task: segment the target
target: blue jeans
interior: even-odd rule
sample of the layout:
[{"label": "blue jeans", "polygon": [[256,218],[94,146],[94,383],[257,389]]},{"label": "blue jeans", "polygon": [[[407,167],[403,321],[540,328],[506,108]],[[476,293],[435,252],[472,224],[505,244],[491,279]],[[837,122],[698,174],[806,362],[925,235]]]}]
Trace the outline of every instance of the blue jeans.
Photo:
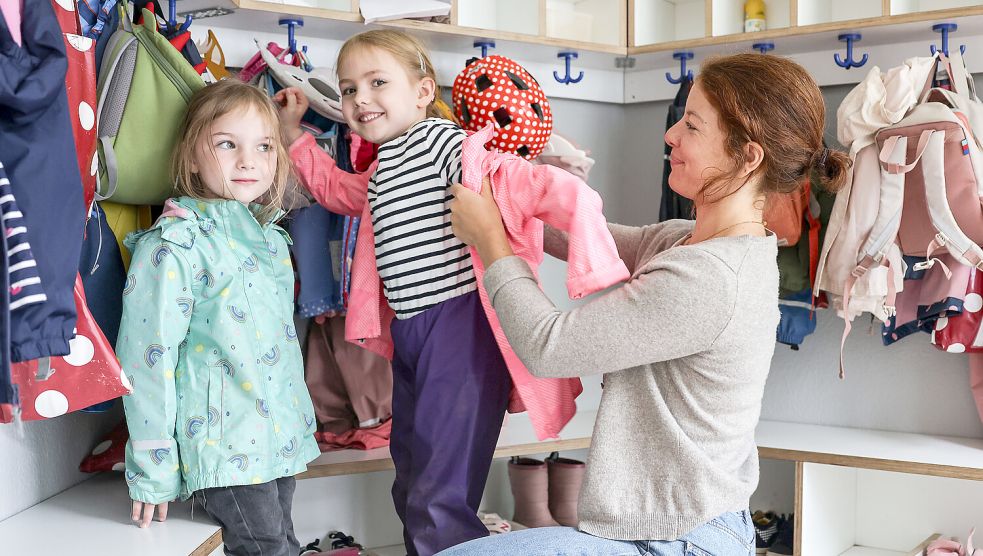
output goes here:
[{"label": "blue jeans", "polygon": [[642,540],[638,541],[621,541],[592,536],[569,527],[536,528],[492,536],[467,542],[441,552],[436,556],[507,555],[540,556],[751,556],[755,552],[754,529],[747,511],[725,513],[696,528],[677,540],[673,541]]}]

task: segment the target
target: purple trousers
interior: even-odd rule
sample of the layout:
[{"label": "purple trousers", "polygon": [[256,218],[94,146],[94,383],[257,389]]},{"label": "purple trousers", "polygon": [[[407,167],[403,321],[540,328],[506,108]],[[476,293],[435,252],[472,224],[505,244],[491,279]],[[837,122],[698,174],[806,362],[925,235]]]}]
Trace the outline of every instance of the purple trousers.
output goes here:
[{"label": "purple trousers", "polygon": [[488,535],[488,530],[476,516],[509,399],[511,380],[476,291],[446,301],[408,319],[392,321],[391,331],[395,346],[393,361],[393,416],[390,449],[396,472],[392,493],[396,511],[404,526],[405,545],[409,556],[429,556],[456,544]]}]

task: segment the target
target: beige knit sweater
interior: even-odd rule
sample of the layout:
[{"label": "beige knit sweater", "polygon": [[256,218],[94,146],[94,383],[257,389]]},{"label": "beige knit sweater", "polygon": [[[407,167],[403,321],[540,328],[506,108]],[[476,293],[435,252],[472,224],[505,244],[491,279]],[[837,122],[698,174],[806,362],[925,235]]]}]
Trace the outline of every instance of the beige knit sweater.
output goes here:
[{"label": "beige knit sweater", "polygon": [[[673,540],[722,513],[746,509],[758,481],[758,459],[754,436],[779,321],[776,237],[723,237],[688,246],[681,244],[692,228],[692,222],[676,220],[641,228],[610,226],[622,258],[632,273],[629,283],[570,311],[559,311],[538,287],[528,265],[517,257],[503,258],[489,267],[483,281],[511,345],[529,370],[538,377],[562,377],[604,374],[603,387],[579,508],[580,530],[593,535],[621,540]],[[546,250],[563,258],[564,245],[549,233]]]}]

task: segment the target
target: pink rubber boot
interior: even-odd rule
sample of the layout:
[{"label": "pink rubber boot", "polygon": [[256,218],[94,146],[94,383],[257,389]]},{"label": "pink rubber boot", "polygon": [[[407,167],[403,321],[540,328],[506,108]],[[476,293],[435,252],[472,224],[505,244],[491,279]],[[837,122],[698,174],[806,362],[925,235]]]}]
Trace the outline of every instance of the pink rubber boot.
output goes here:
[{"label": "pink rubber boot", "polygon": [[512,457],[508,465],[509,475],[515,506],[513,520],[529,528],[555,526],[559,524],[550,516],[548,487],[549,485],[547,468],[545,463],[536,459]]},{"label": "pink rubber boot", "polygon": [[561,526],[577,527],[579,522],[577,513],[579,496],[584,477],[586,467],[584,462],[566,458],[560,458],[557,452],[553,452],[546,460],[549,480],[549,509],[552,516]]}]

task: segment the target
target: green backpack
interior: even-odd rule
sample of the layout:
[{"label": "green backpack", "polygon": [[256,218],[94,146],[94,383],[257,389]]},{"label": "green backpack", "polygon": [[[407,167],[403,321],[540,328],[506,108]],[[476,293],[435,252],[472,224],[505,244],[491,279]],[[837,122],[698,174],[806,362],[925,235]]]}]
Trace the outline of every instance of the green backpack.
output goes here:
[{"label": "green backpack", "polygon": [[155,17],[149,10],[143,10],[143,26],[132,25],[125,1],[119,6],[121,26],[109,39],[98,77],[98,128],[100,163],[100,185],[96,198],[126,204],[160,204],[173,194],[173,183],[170,177],[170,162],[179,127],[193,93],[204,86],[203,80],[194,69],[155,27]]}]

